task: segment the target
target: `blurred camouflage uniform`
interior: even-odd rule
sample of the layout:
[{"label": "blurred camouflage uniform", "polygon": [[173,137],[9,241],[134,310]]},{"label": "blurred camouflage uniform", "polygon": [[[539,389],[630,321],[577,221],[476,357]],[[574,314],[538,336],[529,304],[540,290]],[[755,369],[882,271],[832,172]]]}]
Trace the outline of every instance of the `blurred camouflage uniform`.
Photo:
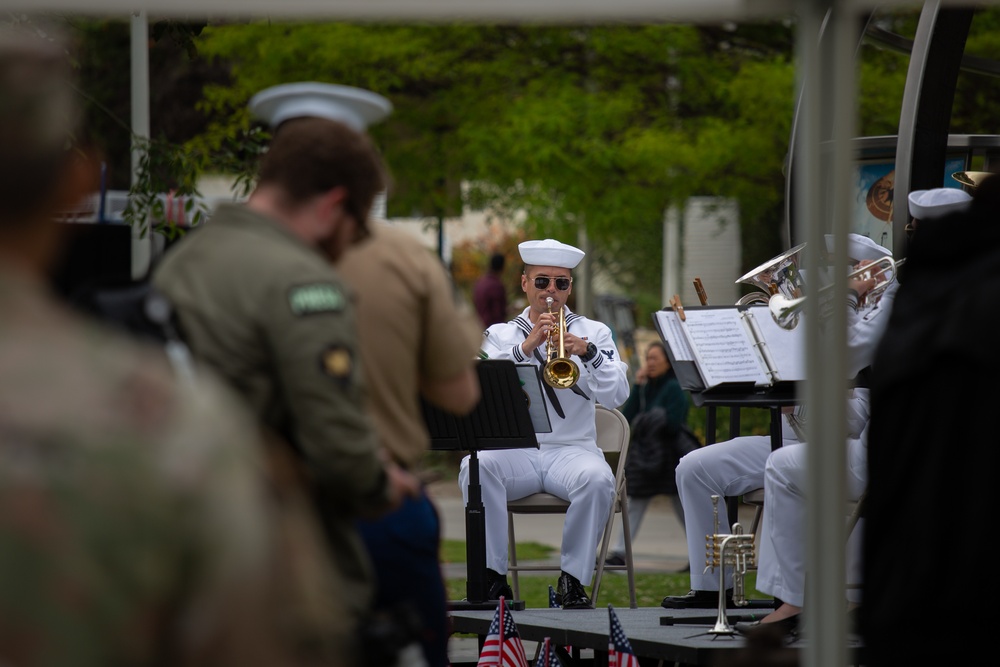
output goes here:
[{"label": "blurred camouflage uniform", "polygon": [[382,185],[381,161],[370,139],[342,123],[316,118],[295,118],[276,131],[259,166],[257,185],[246,203],[219,205],[208,222],[188,234],[167,252],[153,274],[153,285],[175,306],[180,331],[195,356],[236,389],[277,442],[284,441],[295,454],[322,521],[347,604],[360,631],[366,628],[375,592],[372,566],[354,523],[357,517],[385,512],[400,501],[396,488],[400,480],[417,487],[415,478],[384,458],[364,402],[365,394],[352,296],[329,263],[338,246],[350,244],[362,232],[372,197]]},{"label": "blurred camouflage uniform", "polygon": [[274,221],[239,204],[221,205],[206,226],[191,233],[168,252],[154,274],[154,284],[175,306],[184,335],[196,357],[212,367],[243,395],[251,409],[274,433],[293,445],[307,464],[334,558],[349,590],[347,599],[359,618],[369,611],[373,593],[372,568],[352,522],[366,508],[384,508],[388,503],[385,474],[377,452],[375,433],[362,407],[363,394],[358,360],[354,313],[347,292],[325,257]]},{"label": "blurred camouflage uniform", "polygon": [[83,192],[83,171],[66,146],[74,126],[63,47],[0,25],[0,176],[0,196],[6,202],[0,217],[0,664],[28,667],[54,665],[347,665],[343,617],[323,594],[321,602],[298,594],[303,589],[328,590],[335,582],[327,576],[308,516],[293,511],[297,502],[274,477],[265,482],[262,446],[253,423],[232,396],[209,378],[181,386],[161,354],[79,318],[54,301],[45,284],[45,271],[55,248],[51,215]]}]

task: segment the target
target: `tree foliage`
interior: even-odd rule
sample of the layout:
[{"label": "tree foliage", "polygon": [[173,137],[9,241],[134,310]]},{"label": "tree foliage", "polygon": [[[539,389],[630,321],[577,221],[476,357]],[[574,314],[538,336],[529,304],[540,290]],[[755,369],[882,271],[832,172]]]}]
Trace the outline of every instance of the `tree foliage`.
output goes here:
[{"label": "tree foliage", "polygon": [[[785,22],[739,25],[591,25],[569,26],[456,24],[314,23],[255,21],[246,23],[191,24],[157,23],[151,32],[153,138],[149,140],[149,188],[189,188],[201,171],[227,170],[249,177],[263,138],[245,108],[252,94],[277,83],[311,80],[358,86],[387,96],[396,107],[390,119],[370,129],[393,174],[387,212],[392,216],[447,217],[468,206],[521,222],[523,235],[547,235],[575,243],[581,226],[592,244],[592,257],[640,306],[640,321],[658,306],[664,212],[694,196],[723,196],[738,201],[745,270],[784,250],[785,162],[795,102],[794,24]],[[127,106],[126,68],[107,66],[127,59],[126,25],[95,21],[79,24],[92,46],[81,65],[97,110],[107,116],[99,132],[120,137]],[[896,134],[908,56],[867,42],[859,47],[859,135]],[[996,80],[963,72],[953,114],[953,132],[992,132],[989,115],[1000,95]],[[966,51],[993,60],[1000,50],[997,10],[977,14]],[[880,25],[912,39],[918,13],[900,10],[879,14]]]},{"label": "tree foliage", "polygon": [[526,232],[575,242],[579,226],[586,228],[595,260],[631,294],[658,298],[664,212],[694,195],[720,195],[739,199],[745,235],[778,249],[783,191],[782,165],[791,119],[793,94],[792,35],[791,26],[622,26],[396,25],[257,22],[207,27],[196,40],[200,53],[229,67],[229,81],[207,86],[200,109],[214,119],[206,132],[190,145],[208,151],[250,126],[245,104],[256,91],[279,83],[301,80],[327,81],[366,88],[387,96],[396,108],[389,120],[371,129],[388,162],[395,182],[388,203],[389,215],[455,215],[462,205],[491,209],[503,216],[523,215]]}]

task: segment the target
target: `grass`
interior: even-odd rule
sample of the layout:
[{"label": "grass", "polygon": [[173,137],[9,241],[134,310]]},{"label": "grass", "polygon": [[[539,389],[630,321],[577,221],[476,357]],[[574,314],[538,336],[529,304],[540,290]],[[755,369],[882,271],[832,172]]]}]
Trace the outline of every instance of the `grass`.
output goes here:
[{"label": "grass", "polygon": [[[635,581],[638,607],[659,606],[664,596],[686,594],[690,588],[689,574],[685,573],[635,573]],[[557,573],[552,573],[524,574],[520,577],[520,597],[525,603],[526,608],[548,608],[548,587],[556,585]],[[607,572],[602,581],[599,603],[603,606],[609,603],[618,608],[629,608],[627,577],[624,571]],[[466,545],[464,541],[444,540],[442,544],[442,561],[449,563],[459,563],[466,561]],[[536,543],[518,543],[519,560],[545,559],[553,555],[555,549]],[[467,583],[465,578],[447,580],[448,600],[466,599]],[[755,591],[756,572],[749,572],[745,580],[748,597],[765,597]]]}]

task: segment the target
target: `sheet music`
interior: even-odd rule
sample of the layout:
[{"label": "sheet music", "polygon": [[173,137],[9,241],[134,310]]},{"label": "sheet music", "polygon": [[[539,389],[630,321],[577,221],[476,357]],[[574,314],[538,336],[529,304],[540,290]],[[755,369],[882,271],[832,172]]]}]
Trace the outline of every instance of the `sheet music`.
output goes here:
[{"label": "sheet music", "polygon": [[682,321],[675,311],[667,309],[655,312],[654,318],[660,334],[677,362],[691,362],[706,389],[725,383],[751,383],[757,386],[770,386],[779,382],[805,380],[804,328],[783,329],[775,322],[766,305],[734,307],[693,307],[685,309],[686,320]]},{"label": "sheet music", "polygon": [[695,361],[695,355],[682,328],[680,320],[675,311],[661,310],[654,314],[658,321],[661,335],[677,361]]},{"label": "sheet music", "polygon": [[699,369],[708,388],[727,382],[745,383],[750,381],[756,385],[770,385],[771,381],[765,372],[762,359],[754,346],[755,342],[742,318],[742,313],[735,307],[726,308],[686,309],[686,321],[682,325],[691,341]]}]

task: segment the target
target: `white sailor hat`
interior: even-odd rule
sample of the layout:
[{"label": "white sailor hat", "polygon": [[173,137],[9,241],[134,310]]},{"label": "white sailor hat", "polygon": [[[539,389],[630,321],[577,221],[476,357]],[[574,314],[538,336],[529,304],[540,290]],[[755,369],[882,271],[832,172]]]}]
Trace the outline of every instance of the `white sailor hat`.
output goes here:
[{"label": "white sailor hat", "polygon": [[[866,260],[875,261],[892,254],[888,249],[878,244],[869,238],[855,233],[849,233],[847,236],[847,254],[849,258],[855,262]],[[833,238],[833,234],[826,234],[825,239],[827,252],[831,255],[834,251]]]},{"label": "white sailor hat", "polygon": [[272,128],[276,128],[284,121],[299,117],[318,117],[342,122],[358,132],[365,132],[367,127],[386,118],[392,112],[392,105],[387,99],[373,92],[349,86],[315,82],[300,82],[273,86],[255,94],[248,103],[251,114],[256,118],[265,122]]},{"label": "white sailor hat", "polygon": [[520,243],[518,247],[521,258],[526,265],[558,267],[572,269],[576,267],[584,257],[585,253],[577,248],[552,239],[547,239],[536,241],[528,241]]},{"label": "white sailor hat", "polygon": [[913,191],[908,195],[909,209],[910,215],[919,220],[929,220],[943,217],[954,212],[964,211],[969,208],[972,198],[970,194],[959,188],[944,187],[940,188]]}]

